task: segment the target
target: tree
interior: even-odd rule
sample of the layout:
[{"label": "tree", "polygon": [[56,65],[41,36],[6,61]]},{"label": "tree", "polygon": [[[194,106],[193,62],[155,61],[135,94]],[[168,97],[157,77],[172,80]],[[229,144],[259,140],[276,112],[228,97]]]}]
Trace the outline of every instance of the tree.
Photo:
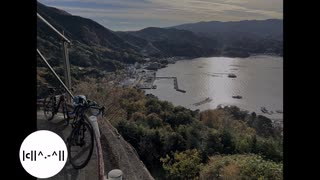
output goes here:
[{"label": "tree", "polygon": [[258,138],[256,144],[256,149],[253,151],[255,152],[262,155],[264,158],[272,160],[277,162],[281,162],[283,158],[282,141],[283,140],[278,140],[270,138],[267,139],[263,138]]},{"label": "tree", "polygon": [[192,118],[190,113],[183,111],[182,112],[178,112],[175,119],[174,126],[177,126],[183,124],[190,124],[192,122]]},{"label": "tree", "polygon": [[214,110],[207,110],[200,113],[200,121],[204,123],[203,124],[211,128],[218,129],[222,128],[223,122],[226,115],[224,111],[222,110],[216,109]]},{"label": "tree", "polygon": [[165,158],[161,158],[160,160],[162,163],[164,169],[167,173],[167,177],[170,179],[193,179],[197,177],[200,171],[202,165],[201,161],[201,157],[199,151],[195,149],[191,150],[187,150],[182,152],[175,152],[172,159],[168,154]]},{"label": "tree", "polygon": [[154,128],[161,127],[163,123],[162,124],[162,119],[156,114],[154,113],[152,113],[148,115],[147,118],[147,124],[152,128]]},{"label": "tree", "polygon": [[272,121],[268,118],[264,116],[260,115],[254,120],[254,121],[252,125],[256,130],[258,135],[265,137],[275,136],[274,129],[272,123]]},{"label": "tree", "polygon": [[217,131],[213,131],[208,135],[206,147],[206,153],[207,151],[208,155],[212,155],[216,153],[223,153],[223,144],[221,144],[221,136]]},{"label": "tree", "polygon": [[143,137],[141,138],[139,143],[138,146],[138,152],[141,158],[144,162],[149,168],[153,169],[153,167],[161,166],[159,160],[161,156],[161,150],[162,144],[160,140],[160,137],[159,132],[153,129],[149,130],[145,129],[143,133]]},{"label": "tree", "polygon": [[244,120],[247,115],[248,115],[248,111],[242,111],[239,107],[235,106],[227,106],[223,108],[225,112],[227,112],[233,116],[236,120]]},{"label": "tree", "polygon": [[223,144],[223,153],[228,154],[232,154],[235,150],[235,145],[234,143],[231,135],[230,132],[229,132],[225,130],[222,132],[221,139],[221,144]]},{"label": "tree", "polygon": [[134,112],[136,113],[133,113],[130,120],[133,121],[137,122],[137,121],[141,122],[145,122],[147,118],[143,113],[139,112]]},{"label": "tree", "polygon": [[186,146],[186,141],[182,136],[175,132],[170,132],[162,130],[161,132],[160,130],[161,142],[163,146],[162,147],[162,151],[163,155],[167,154],[168,153],[178,151],[182,151],[186,149],[187,145]]},{"label": "tree", "polygon": [[145,105],[147,108],[147,112],[148,114],[153,113],[160,114],[161,110],[161,105],[160,105],[158,100],[153,98],[152,98],[148,100]]}]

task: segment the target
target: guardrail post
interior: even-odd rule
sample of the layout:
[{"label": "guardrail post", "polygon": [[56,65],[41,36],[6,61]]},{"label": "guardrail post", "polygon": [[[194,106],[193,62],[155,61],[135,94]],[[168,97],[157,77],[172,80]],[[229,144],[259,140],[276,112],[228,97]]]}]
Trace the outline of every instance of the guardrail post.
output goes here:
[{"label": "guardrail post", "polygon": [[122,180],[123,172],[119,169],[115,169],[111,170],[108,174],[108,180]]},{"label": "guardrail post", "polygon": [[[62,49],[64,68],[65,83],[69,90],[70,88],[71,90],[71,82],[70,67],[68,51],[67,45],[68,46],[67,42],[63,39],[62,42]],[[67,95],[67,102],[71,103],[71,99],[69,95]],[[62,33],[64,36],[64,31]]]},{"label": "guardrail post", "polygon": [[98,124],[97,119],[97,117],[95,116],[90,116],[89,119],[93,127],[93,129],[97,138],[100,139],[100,133]]},{"label": "guardrail post", "polygon": [[89,116],[91,117],[86,116],[91,124],[94,131],[94,135],[96,143],[98,159],[98,163],[99,169],[98,167],[99,180],[105,180],[105,176],[104,165],[103,155],[101,143],[100,138],[100,133],[98,124],[97,119],[98,121],[97,116]]}]

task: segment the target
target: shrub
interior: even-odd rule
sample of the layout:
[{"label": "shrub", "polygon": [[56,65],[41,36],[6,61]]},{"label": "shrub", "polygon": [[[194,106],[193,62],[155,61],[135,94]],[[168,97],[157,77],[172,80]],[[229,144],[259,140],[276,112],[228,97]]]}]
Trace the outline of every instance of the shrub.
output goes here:
[{"label": "shrub", "polygon": [[168,156],[167,154],[165,158],[161,158],[160,160],[163,164],[163,168],[167,173],[167,178],[170,179],[195,179],[200,171],[202,165],[201,163],[201,159],[199,151],[195,149],[191,150],[187,150],[182,152],[178,152],[174,153],[173,157]]},{"label": "shrub", "polygon": [[263,160],[261,156],[250,154],[245,155],[240,155],[218,156],[214,156],[210,157],[209,163],[203,167],[200,173],[200,180],[214,180],[223,179],[221,180],[233,179],[237,180],[238,179],[255,180],[259,179],[268,180],[283,180],[283,164],[277,163],[270,161]]}]

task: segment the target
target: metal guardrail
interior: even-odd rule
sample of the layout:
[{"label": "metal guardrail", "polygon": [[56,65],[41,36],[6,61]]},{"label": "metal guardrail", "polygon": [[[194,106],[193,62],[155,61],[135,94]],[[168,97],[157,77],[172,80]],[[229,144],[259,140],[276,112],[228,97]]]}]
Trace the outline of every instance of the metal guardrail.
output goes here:
[{"label": "metal guardrail", "polygon": [[67,42],[70,44],[71,44],[71,41],[69,40],[55,28],[47,21],[38,13],[37,12],[37,17],[41,20],[54,31],[62,38]]},{"label": "metal guardrail", "polygon": [[68,88],[62,81],[58,75],[56,73],[49,63],[47,61],[45,58],[37,48],[37,52],[41,59],[42,61],[43,59],[43,61],[54,75],[62,85],[63,87],[68,93],[72,98],[74,98],[73,94],[71,92]]},{"label": "metal guardrail", "polygon": [[[70,69],[70,65],[68,51],[68,44],[71,45],[71,41],[67,38],[64,36],[64,32],[61,33],[54,27],[45,19],[38,13],[37,12],[37,17],[43,22],[50,28],[59,36],[62,38],[62,51],[64,66],[65,86],[71,89],[71,80]],[[71,97],[68,94],[66,97],[68,102],[70,102],[71,104],[72,94]],[[54,72],[52,68],[49,65],[50,70]],[[38,49],[38,55],[40,51]],[[47,61],[46,64],[48,65]]]}]

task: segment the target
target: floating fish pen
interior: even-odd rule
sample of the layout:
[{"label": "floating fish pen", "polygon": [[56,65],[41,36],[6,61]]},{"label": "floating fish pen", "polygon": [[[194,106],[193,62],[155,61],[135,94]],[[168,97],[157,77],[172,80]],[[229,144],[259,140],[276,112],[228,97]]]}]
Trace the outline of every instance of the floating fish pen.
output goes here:
[{"label": "floating fish pen", "polygon": [[204,100],[193,104],[193,105],[198,106],[199,106],[203,104],[208,103],[212,101],[212,98],[208,97]]}]

